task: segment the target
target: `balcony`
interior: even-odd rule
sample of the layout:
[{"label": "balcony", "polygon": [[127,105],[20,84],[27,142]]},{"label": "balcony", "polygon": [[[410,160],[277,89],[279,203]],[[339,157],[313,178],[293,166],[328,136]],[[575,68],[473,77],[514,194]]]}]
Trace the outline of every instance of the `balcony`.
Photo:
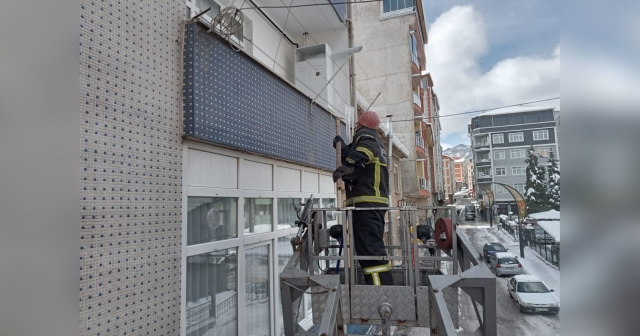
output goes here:
[{"label": "balcony", "polygon": [[475,162],[476,167],[482,167],[491,166],[491,162],[489,158],[483,157],[484,158],[479,158],[481,159]]},{"label": "balcony", "polygon": [[420,97],[416,92],[412,92],[413,94],[413,100],[414,104],[421,108],[422,108],[422,102]]},{"label": "balcony", "polygon": [[492,182],[492,175],[490,171],[486,171],[482,172],[478,172],[477,180],[479,183],[486,182]]},{"label": "balcony", "polygon": [[475,149],[478,150],[489,150],[489,147],[490,145],[488,141],[477,141],[474,146]]},{"label": "balcony", "polygon": [[421,134],[420,133],[416,133],[415,136],[416,146],[422,148],[424,151],[425,147],[425,144]]}]

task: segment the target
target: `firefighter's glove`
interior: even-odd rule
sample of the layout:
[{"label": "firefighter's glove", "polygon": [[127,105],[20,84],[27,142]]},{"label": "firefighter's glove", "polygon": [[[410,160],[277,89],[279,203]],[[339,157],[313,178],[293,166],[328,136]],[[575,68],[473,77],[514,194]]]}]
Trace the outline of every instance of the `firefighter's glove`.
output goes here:
[{"label": "firefighter's glove", "polygon": [[346,175],[353,173],[355,167],[351,166],[346,166],[344,165],[339,167],[335,170],[333,174],[333,178],[334,182],[336,182],[341,178]]},{"label": "firefighter's glove", "polygon": [[340,143],[344,144],[344,141],[342,137],[338,135],[339,136],[336,136],[333,140],[333,147],[336,148],[337,144]]}]

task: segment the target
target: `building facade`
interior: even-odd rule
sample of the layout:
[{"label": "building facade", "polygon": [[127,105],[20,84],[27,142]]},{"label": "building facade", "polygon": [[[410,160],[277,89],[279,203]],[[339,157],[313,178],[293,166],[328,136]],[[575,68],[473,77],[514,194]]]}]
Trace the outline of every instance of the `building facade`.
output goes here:
[{"label": "building facade", "polygon": [[409,149],[409,156],[400,162],[403,196],[412,203],[419,206],[430,205],[432,201],[430,192],[428,146],[433,143],[429,125],[425,122],[424,89],[421,79],[421,73],[425,68],[424,46],[427,42],[427,35],[421,2],[410,1],[392,2],[383,1],[353,5],[354,45],[363,46],[363,50],[355,56],[356,63],[355,72],[359,100],[364,102],[364,110],[373,102],[372,110],[378,113],[383,121],[388,114],[393,116],[393,135],[405,148]]},{"label": "building facade", "polygon": [[455,170],[455,159],[446,155],[442,155],[443,169],[444,190],[445,190],[446,197],[451,203],[453,199],[453,195],[456,191],[455,189],[456,185]]},{"label": "building facade", "polygon": [[466,187],[471,191],[475,188],[473,188],[474,178],[474,167],[473,158],[471,158],[466,161],[465,169],[466,171],[466,179],[467,183]]},{"label": "building facade", "polygon": [[490,188],[493,192],[499,213],[516,212],[515,204],[512,197],[503,187],[492,182],[510,185],[524,195],[526,180],[526,165],[525,160],[531,145],[539,157],[539,166],[546,166],[549,154],[552,150],[559,159],[557,140],[557,128],[553,108],[539,107],[518,107],[494,110],[472,118],[469,130],[471,135],[475,164],[475,171],[477,198],[480,199],[482,194],[478,187],[483,185]]},{"label": "building facade", "polygon": [[456,186],[456,190],[454,191],[459,191],[460,187],[465,186],[466,188],[467,180],[467,163],[465,159],[461,158],[454,158],[455,176]]},{"label": "building facade", "polygon": [[[210,31],[211,20],[231,2],[208,0],[124,2],[106,0],[102,2],[81,1],[80,41],[81,81],[81,189],[80,309],[81,335],[138,334],[161,335],[282,335],[282,315],[280,307],[278,274],[293,253],[289,240],[295,232],[296,207],[313,195],[315,206],[334,206],[337,196],[331,173],[336,163],[332,140],[336,133],[336,120],[343,118],[350,93],[346,70],[340,71],[327,86],[328,78],[348,59],[345,5],[313,6],[292,10],[287,24],[281,9],[246,9],[239,30],[227,38]],[[300,323],[312,325],[310,298],[304,298]],[[281,4],[271,1],[248,1],[251,7]],[[190,19],[209,6],[211,10],[195,20]],[[305,75],[311,72],[320,74],[314,80]],[[340,123],[342,136],[346,134],[346,124]]]},{"label": "building facade", "polygon": [[442,152],[442,148],[440,144],[441,126],[439,115],[440,108],[438,98],[434,88],[434,82],[432,76],[428,73],[422,76],[423,87],[425,88],[425,98],[427,118],[426,124],[427,126],[426,130],[430,132],[433,143],[429,143],[429,170],[431,178],[431,187],[430,191],[434,202],[445,199],[443,175]]}]

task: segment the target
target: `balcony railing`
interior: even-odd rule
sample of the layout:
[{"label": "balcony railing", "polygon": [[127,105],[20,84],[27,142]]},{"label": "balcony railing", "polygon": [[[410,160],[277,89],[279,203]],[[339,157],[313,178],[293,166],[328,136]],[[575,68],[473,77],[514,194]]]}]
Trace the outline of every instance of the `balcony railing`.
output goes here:
[{"label": "balcony railing", "polygon": [[419,69],[420,67],[419,60],[417,54],[412,52],[411,55],[412,61]]},{"label": "balcony railing", "polygon": [[489,142],[487,141],[484,141],[480,142],[476,142],[475,146],[476,148],[478,147],[489,146]]},{"label": "balcony railing", "polygon": [[415,92],[413,92],[413,100],[414,104],[419,105],[417,106],[422,107],[422,102],[419,95]]},{"label": "balcony railing", "polygon": [[416,146],[420,147],[424,149],[425,147],[424,140],[421,135],[419,133],[415,135],[416,145]]},{"label": "balcony railing", "polygon": [[422,177],[418,177],[419,188],[422,190],[428,190],[428,184],[426,179]]}]

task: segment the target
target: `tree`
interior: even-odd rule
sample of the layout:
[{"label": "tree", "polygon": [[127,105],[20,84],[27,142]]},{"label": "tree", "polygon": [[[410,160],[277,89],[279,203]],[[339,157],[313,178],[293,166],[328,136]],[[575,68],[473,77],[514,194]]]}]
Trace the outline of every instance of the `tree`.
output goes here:
[{"label": "tree", "polygon": [[560,211],[560,172],[558,166],[558,162],[555,158],[553,151],[551,151],[549,156],[547,168],[548,182],[548,207],[555,210]]},{"label": "tree", "polygon": [[547,211],[549,207],[547,191],[547,187],[545,181],[545,169],[539,166],[538,159],[532,145],[529,150],[528,155],[525,161],[528,165],[526,169],[526,180],[524,197],[527,204],[527,211],[529,214],[538,212]]}]

